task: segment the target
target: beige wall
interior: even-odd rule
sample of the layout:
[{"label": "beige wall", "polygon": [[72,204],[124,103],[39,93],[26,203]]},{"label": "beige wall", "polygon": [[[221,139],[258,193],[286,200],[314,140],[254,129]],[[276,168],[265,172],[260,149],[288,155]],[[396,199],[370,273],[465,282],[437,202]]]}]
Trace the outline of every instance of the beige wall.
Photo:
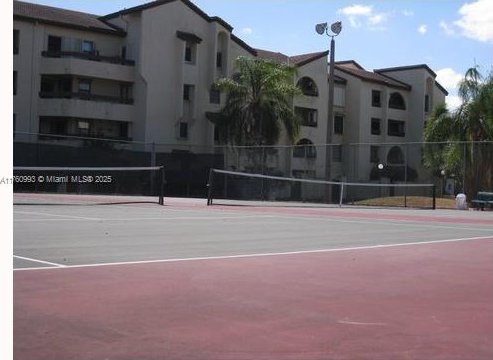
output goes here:
[{"label": "beige wall", "polygon": [[[98,79],[108,79],[105,81],[93,80],[95,94],[101,91],[100,95],[119,95],[119,81],[132,82],[134,78],[134,72],[133,67],[107,63],[88,61],[72,58],[49,58],[41,56],[42,51],[47,51],[48,35],[60,36],[66,39],[81,39],[93,41],[100,55],[111,56],[118,56],[124,40],[120,37],[68,29],[36,23],[14,20],[13,28],[20,31],[19,54],[14,56],[14,64],[13,69],[18,72],[18,88],[13,100],[13,108],[16,115],[16,131],[36,133],[39,131],[39,116],[47,115],[54,116],[70,116],[104,118],[125,121],[131,121],[131,106],[107,103],[103,104],[96,104],[92,102],[77,100],[51,99],[40,99],[39,94],[42,74],[61,75],[67,74]],[[74,81],[73,86],[77,86]]]}]

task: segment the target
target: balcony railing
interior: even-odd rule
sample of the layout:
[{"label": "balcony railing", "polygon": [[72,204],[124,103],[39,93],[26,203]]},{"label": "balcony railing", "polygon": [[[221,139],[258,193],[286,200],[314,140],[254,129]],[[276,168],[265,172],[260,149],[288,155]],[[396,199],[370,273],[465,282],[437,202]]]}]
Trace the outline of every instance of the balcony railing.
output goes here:
[{"label": "balcony railing", "polygon": [[113,64],[117,64],[131,66],[135,66],[135,61],[131,60],[128,60],[118,56],[101,56],[98,52],[88,53],[84,52],[64,51],[42,51],[42,57],[59,58],[74,58],[92,61],[104,62]]},{"label": "balcony railing", "polygon": [[86,93],[70,92],[40,92],[39,94],[40,98],[49,99],[77,99],[90,101],[94,101],[114,103],[132,105],[134,101],[132,98],[126,98],[113,96],[101,95],[90,94]]},{"label": "balcony railing", "polygon": [[87,133],[89,134],[81,134],[64,132],[62,133],[38,133],[38,140],[57,141],[69,141],[73,142],[78,141],[86,145],[91,144],[105,144],[105,142],[111,142],[106,144],[117,143],[123,143],[132,142],[132,138],[127,136],[112,136],[101,134]]}]

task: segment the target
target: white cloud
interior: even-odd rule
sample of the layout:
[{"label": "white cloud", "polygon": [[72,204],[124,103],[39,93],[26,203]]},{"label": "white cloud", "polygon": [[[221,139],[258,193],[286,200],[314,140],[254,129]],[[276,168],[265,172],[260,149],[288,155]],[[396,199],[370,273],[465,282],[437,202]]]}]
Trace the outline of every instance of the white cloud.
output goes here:
[{"label": "white cloud", "polygon": [[439,83],[445,88],[446,88],[449,94],[446,98],[446,103],[449,110],[456,110],[462,103],[461,98],[457,95],[457,91],[459,84],[459,82],[463,80],[463,75],[457,72],[451,68],[444,68],[436,71],[437,76],[435,80]]},{"label": "white cloud", "polygon": [[409,17],[414,16],[414,12],[412,11],[407,10],[403,10],[402,12],[402,16],[403,15],[407,17]]},{"label": "white cloud", "polygon": [[360,16],[358,15],[366,16],[370,16],[373,12],[373,8],[372,6],[354,5],[353,6],[349,6],[344,8],[340,10],[341,13],[348,16]]},{"label": "white cloud", "polygon": [[383,25],[389,17],[389,13],[381,13],[375,12],[372,6],[358,5],[353,5],[340,9],[339,9],[338,13],[344,15],[348,18],[350,25],[355,28],[359,28],[365,25],[371,30],[384,30],[385,28]]},{"label": "white cloud", "polygon": [[368,24],[373,26],[378,25],[385,21],[387,18],[387,14],[381,13],[371,16],[368,20]]},{"label": "white cloud", "polygon": [[458,88],[458,86],[459,82],[463,79],[463,75],[457,72],[451,68],[444,68],[437,71],[436,70],[437,77],[437,81],[448,90],[450,91]]},{"label": "white cloud", "polygon": [[493,43],[493,1],[489,0],[477,0],[474,2],[465,4],[459,9],[460,19],[454,22],[455,25],[462,29],[462,35],[463,35],[469,38],[483,42]]},{"label": "white cloud", "polygon": [[462,102],[461,98],[457,95],[448,95],[446,98],[446,103],[447,107],[450,111],[454,111],[459,108],[462,103]]},{"label": "white cloud", "polygon": [[253,33],[253,29],[252,29],[248,27],[244,28],[241,30],[242,34],[249,35],[251,35]]},{"label": "white cloud", "polygon": [[422,35],[426,34],[427,30],[427,25],[425,24],[423,24],[418,27],[417,31]]},{"label": "white cloud", "polygon": [[439,26],[445,33],[446,35],[451,36],[455,34],[455,32],[453,28],[446,22],[443,19],[441,22],[440,20]]}]

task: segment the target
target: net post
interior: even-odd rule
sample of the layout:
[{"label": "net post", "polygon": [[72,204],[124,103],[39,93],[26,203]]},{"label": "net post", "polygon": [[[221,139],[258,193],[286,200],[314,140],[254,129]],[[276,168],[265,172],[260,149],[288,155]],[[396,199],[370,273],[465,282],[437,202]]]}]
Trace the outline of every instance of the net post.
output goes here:
[{"label": "net post", "polygon": [[164,205],[164,187],[166,182],[165,177],[165,175],[164,166],[160,166],[159,169],[160,176],[160,180],[159,205]]},{"label": "net post", "polygon": [[340,187],[340,194],[339,203],[339,207],[342,207],[343,199],[344,186],[344,182],[341,182]]},{"label": "net post", "polygon": [[208,193],[207,198],[207,206],[211,206],[212,204],[212,195],[213,177],[214,170],[212,167],[209,171],[209,175],[208,179],[207,188]]},{"label": "net post", "polygon": [[432,191],[433,202],[432,209],[435,210],[436,210],[436,186],[437,185],[433,184]]}]

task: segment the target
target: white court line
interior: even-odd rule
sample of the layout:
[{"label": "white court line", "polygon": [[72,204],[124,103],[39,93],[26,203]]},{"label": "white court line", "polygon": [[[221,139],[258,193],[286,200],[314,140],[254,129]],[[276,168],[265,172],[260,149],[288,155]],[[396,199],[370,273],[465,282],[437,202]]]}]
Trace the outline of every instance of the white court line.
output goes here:
[{"label": "white court line", "polygon": [[[77,220],[92,221],[102,221],[106,222],[113,221],[133,221],[156,220],[218,220],[237,219],[260,218],[274,218],[279,216],[271,215],[252,215],[250,216],[225,216],[221,217],[209,216],[203,216],[197,217],[193,216],[183,217],[146,217],[138,218],[140,217],[130,218],[83,218],[83,217],[71,219],[72,218],[66,219],[14,219],[13,222],[29,222],[62,221],[73,221]],[[63,215],[57,215],[60,216],[65,216]]]},{"label": "white court line", "polygon": [[[97,218],[93,218],[85,217],[70,215],[64,215],[48,213],[40,212],[20,211],[13,211],[14,214],[18,214],[37,215],[47,216],[60,217],[70,219],[87,220],[89,220],[98,221],[103,219]],[[45,221],[46,219],[42,220]]]},{"label": "white court line", "polygon": [[376,322],[361,322],[345,320],[338,320],[337,323],[342,324],[349,325],[368,326],[384,326],[388,325],[388,323]]},{"label": "white court line", "polygon": [[[44,264],[51,265],[57,267],[66,267],[66,265],[59,264],[42,260],[32,258],[24,257],[16,255],[13,255],[14,258],[25,260],[32,262],[42,263]],[[50,268],[52,268],[51,266]]]},{"label": "white court line", "polygon": [[366,250],[419,245],[434,244],[480,240],[493,240],[493,236],[480,236],[482,237],[462,238],[439,240],[392,244],[385,244],[365,246],[341,248],[319,249],[284,252],[245,254],[234,255],[214,256],[204,257],[182,258],[152,260],[134,261],[107,263],[86,264],[78,265],[65,265],[54,264],[58,267],[19,268],[12,271],[19,271],[38,270],[82,268],[127,265],[162,263],[193,261],[218,260],[222,260],[242,258],[267,257],[293,255],[313,254],[350,251],[359,250]]}]

